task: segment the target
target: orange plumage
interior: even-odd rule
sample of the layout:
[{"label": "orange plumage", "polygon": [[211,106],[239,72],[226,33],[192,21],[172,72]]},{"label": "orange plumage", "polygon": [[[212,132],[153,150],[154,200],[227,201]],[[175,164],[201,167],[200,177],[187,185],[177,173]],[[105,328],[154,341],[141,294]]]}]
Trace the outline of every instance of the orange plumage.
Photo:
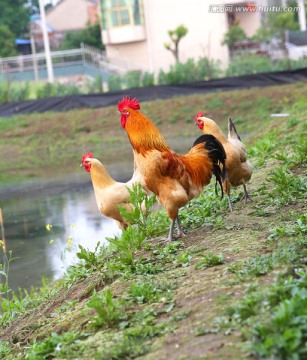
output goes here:
[{"label": "orange plumage", "polygon": [[159,201],[165,208],[171,220],[171,225],[168,239],[172,240],[175,220],[177,220],[179,235],[183,235],[178,216],[179,208],[187,204],[188,201],[202,193],[203,187],[209,183],[214,173],[220,184],[223,175],[218,164],[220,162],[224,164],[226,156],[222,145],[212,136],[203,136],[196,140],[191,150],[185,155],[176,154],[169,146],[159,131],[151,121],[143,114],[139,110],[139,105],[136,99],[125,98],[119,103],[118,107],[121,114],[121,124],[127,133],[134,152],[135,164],[143,178],[147,188],[154,193],[155,193]]}]

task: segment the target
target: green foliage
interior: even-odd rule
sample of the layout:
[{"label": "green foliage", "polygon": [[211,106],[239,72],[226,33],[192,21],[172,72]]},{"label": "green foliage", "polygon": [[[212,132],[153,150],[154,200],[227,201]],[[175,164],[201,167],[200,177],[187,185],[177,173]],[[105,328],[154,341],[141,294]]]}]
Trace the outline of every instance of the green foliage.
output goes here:
[{"label": "green foliage", "polygon": [[257,73],[273,71],[274,67],[270,59],[265,56],[263,56],[252,54],[241,54],[239,55],[234,55],[228,65],[226,72],[226,76],[238,76],[246,74],[253,74]]},{"label": "green foliage", "polygon": [[229,49],[232,49],[233,45],[237,42],[242,41],[247,39],[247,36],[245,32],[239,25],[240,24],[233,24],[225,34],[222,43],[222,45],[227,45]]},{"label": "green foliage", "polygon": [[221,62],[218,60],[210,59],[206,57],[204,57],[199,59],[197,65],[196,64],[198,74],[196,79],[194,80],[209,80],[215,78],[221,77],[222,73],[221,66]]},{"label": "green foliage", "polygon": [[15,43],[15,36],[14,34],[7,25],[5,25],[1,24],[0,29],[0,57],[6,57],[18,55],[17,54]]},{"label": "green foliage", "polygon": [[114,298],[110,290],[106,290],[98,294],[95,291],[94,293],[86,304],[89,309],[94,309],[97,314],[96,316],[89,315],[90,319],[90,324],[96,327],[111,327],[118,324],[120,322],[125,320],[129,317],[125,311],[126,306],[124,302],[120,299]]},{"label": "green foliage", "polygon": [[10,342],[0,340],[0,354],[1,358],[5,358],[4,357],[9,355],[12,351],[12,349],[9,343]]},{"label": "green foliage", "polygon": [[141,80],[142,74],[140,70],[133,70],[135,71],[130,71],[125,74],[125,82],[127,86],[127,88],[137,88],[141,86]]},{"label": "green foliage", "polygon": [[295,12],[287,11],[283,12],[272,12],[268,13],[268,26],[271,31],[272,34],[279,35],[283,32],[287,30],[296,30],[299,28],[299,24],[295,20]]},{"label": "green foliage", "polygon": [[197,269],[201,269],[203,270],[209,268],[207,267],[211,267],[223,264],[224,262],[224,255],[222,254],[216,255],[211,252],[207,252],[209,253],[201,255],[200,254],[201,260],[195,267]]},{"label": "green foliage", "polygon": [[131,298],[139,303],[155,303],[161,301],[161,300],[165,301],[171,299],[171,289],[169,284],[165,284],[161,283],[155,284],[151,282],[141,283],[131,283],[129,293]]},{"label": "green foliage", "polygon": [[307,336],[306,317],[307,319],[307,273],[302,270],[298,270],[294,277],[290,276],[281,278],[275,283],[264,290],[256,291],[254,289],[240,300],[235,306],[228,309],[228,314],[231,320],[227,325],[240,329],[244,338],[250,341],[249,349],[255,355],[262,358],[297,359],[303,358],[306,353],[306,345],[305,341]]},{"label": "green foliage", "polygon": [[144,73],[142,77],[142,86],[145,87],[154,86],[155,84],[154,78],[154,74],[153,73],[145,72]]},{"label": "green foliage", "polygon": [[188,31],[188,29],[183,25],[179,25],[176,29],[167,31],[169,36],[170,36],[171,42],[172,43],[165,43],[164,46],[167,50],[171,51],[175,58],[176,62],[180,61],[179,60],[179,43],[183,37],[187,35]]},{"label": "green foliage", "polygon": [[178,266],[178,265],[184,267],[185,267],[189,266],[192,260],[192,256],[189,250],[185,250],[180,252],[175,259],[174,264]]},{"label": "green foliage", "polygon": [[29,82],[23,83],[25,84],[13,83],[9,83],[1,82],[0,85],[0,103],[13,102],[28,100],[30,96],[30,84]]},{"label": "green foliage", "polygon": [[68,32],[65,35],[64,41],[61,47],[62,50],[67,49],[73,49],[80,48],[81,43],[92,46],[98,49],[104,50],[104,46],[102,42],[101,35],[101,31],[100,26],[98,20],[97,23],[93,25],[87,24],[86,28],[80,31]]},{"label": "green foliage", "polygon": [[107,238],[111,245],[112,245],[112,249],[116,250],[117,254],[114,258],[121,264],[126,266],[130,266],[133,270],[135,266],[135,255],[137,250],[141,249],[141,247],[146,238],[144,231],[138,231],[134,228],[130,226],[125,230],[123,230],[120,237],[115,236],[114,238]]},{"label": "green foliage", "polygon": [[29,360],[44,359],[48,359],[52,357],[66,358],[67,354],[66,348],[73,344],[76,345],[81,337],[78,333],[74,332],[67,332],[60,335],[52,331],[51,336],[44,340],[35,342],[32,344],[27,352],[26,359]]},{"label": "green foliage", "polygon": [[12,37],[14,39],[21,36],[29,31],[28,25],[29,21],[29,16],[31,9],[26,5],[30,2],[26,0],[16,0],[8,2],[5,0],[0,0],[0,24],[10,29],[10,33],[13,34]]},{"label": "green foliage", "polygon": [[[0,277],[4,277],[4,281],[0,283],[0,303],[2,311],[4,315],[1,320],[1,322],[6,322],[12,320],[16,315],[16,302],[12,301],[11,296],[10,297],[12,291],[9,286],[9,277],[11,262],[17,259],[12,256],[12,251],[6,252],[5,244],[1,239],[0,242],[1,252],[3,252],[3,257],[4,261],[3,264],[0,264]],[[6,297],[1,297],[4,295]]]},{"label": "green foliage", "polygon": [[185,63],[177,62],[173,65],[171,65],[169,71],[165,72],[161,69],[158,75],[158,82],[160,85],[167,84],[176,84],[189,82],[201,80],[207,80],[211,78],[217,77],[221,74],[220,64],[218,61],[210,60],[206,58],[200,58],[197,62],[193,59],[188,59]]},{"label": "green foliage", "polygon": [[62,96],[76,94],[80,93],[80,91],[76,85],[66,85],[58,83],[54,83],[54,84],[47,82],[37,89],[37,91],[36,95],[38,99],[50,97]]},{"label": "green foliage", "polygon": [[86,84],[86,92],[89,93],[102,93],[103,91],[103,79],[101,75],[97,75],[94,80],[95,81],[87,81]]},{"label": "green foliage", "polygon": [[157,230],[154,223],[152,218],[149,214],[152,207],[156,202],[156,197],[154,196],[148,197],[144,192],[140,184],[133,184],[132,189],[127,188],[130,195],[130,202],[133,206],[133,210],[118,206],[121,216],[125,219],[127,223],[137,225],[139,230],[145,234],[145,237],[149,237],[154,234]]},{"label": "green foliage", "polygon": [[130,336],[127,334],[125,334],[119,338],[114,342],[110,345],[105,347],[103,350],[99,351],[97,355],[101,359],[119,360],[126,359],[134,359],[146,354],[150,351],[150,346],[144,343],[144,339],[141,337],[136,337]]},{"label": "green foliage", "polygon": [[100,242],[98,242],[93,252],[88,250],[87,250],[79,244],[78,246],[80,250],[77,254],[76,254],[78,258],[84,261],[85,265],[86,268],[90,268],[97,269],[97,266],[98,268],[100,264],[99,263],[100,258],[98,253],[98,249],[100,245]]},{"label": "green foliage", "polygon": [[271,156],[278,146],[279,141],[278,143],[277,135],[275,132],[271,132],[263,136],[257,141],[254,144],[249,150],[249,154],[253,157],[256,164],[256,165],[260,166],[264,164]]},{"label": "green foliage", "polygon": [[267,182],[274,184],[274,188],[267,195],[279,206],[287,204],[292,203],[299,198],[303,198],[307,192],[307,184],[306,179],[302,178],[295,174],[290,172],[283,166],[278,166],[280,167],[275,168],[267,178]]},{"label": "green foliage", "polygon": [[111,91],[121,90],[123,81],[121,76],[114,74],[110,74],[108,78],[108,90]]}]

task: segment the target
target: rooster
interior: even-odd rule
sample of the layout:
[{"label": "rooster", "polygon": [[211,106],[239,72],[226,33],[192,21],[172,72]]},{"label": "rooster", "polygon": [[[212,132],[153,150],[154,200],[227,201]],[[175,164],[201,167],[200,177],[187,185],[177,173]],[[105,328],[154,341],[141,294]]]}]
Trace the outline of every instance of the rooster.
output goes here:
[{"label": "rooster", "polygon": [[[175,222],[177,222],[179,238],[183,234],[178,215],[180,208],[185,205],[193,198],[198,196],[202,193],[204,186],[209,185],[212,175],[214,174],[222,189],[222,182],[225,176],[225,163],[226,155],[222,145],[214,136],[207,135],[199,137],[194,143],[190,151],[185,155],[180,155],[176,153],[171,149],[162,135],[152,122],[152,121],[139,111],[140,107],[138,100],[135,98],[125,97],[118,104],[118,109],[120,113],[120,119],[122,127],[126,130],[128,137],[133,148],[135,162],[145,182],[147,188],[157,196],[158,200],[165,208],[171,221],[170,228],[167,240],[172,242]],[[222,171],[219,165],[222,164]]]},{"label": "rooster", "polygon": [[228,124],[228,139],[224,134],[217,124],[212,120],[204,116],[204,113],[196,113],[195,119],[195,123],[204,134],[212,134],[221,142],[224,147],[227,156],[226,165],[228,172],[228,179],[223,184],[224,190],[228,197],[230,212],[233,208],[230,198],[230,186],[236,187],[243,184],[245,204],[249,198],[249,195],[246,188],[246,182],[251,179],[252,171],[252,164],[247,160],[245,144],[244,146],[232,120],[229,117]]},{"label": "rooster", "polygon": [[[116,220],[119,228],[126,228],[128,224],[124,220],[119,211],[118,206],[127,208],[127,210],[132,209],[132,205],[130,202],[130,195],[128,189],[132,189],[134,184],[143,183],[142,177],[136,167],[134,169],[134,173],[132,179],[126,183],[116,182],[110,175],[102,163],[93,157],[93,154],[90,152],[83,155],[81,164],[87,172],[90,172],[97,205],[100,212],[105,216]],[[143,190],[148,194],[146,187],[142,186]]]}]

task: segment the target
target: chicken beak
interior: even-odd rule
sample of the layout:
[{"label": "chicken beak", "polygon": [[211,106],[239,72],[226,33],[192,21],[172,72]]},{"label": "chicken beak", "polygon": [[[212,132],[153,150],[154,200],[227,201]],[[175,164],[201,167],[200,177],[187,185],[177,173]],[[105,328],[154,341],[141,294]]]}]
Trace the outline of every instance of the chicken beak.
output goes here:
[{"label": "chicken beak", "polygon": [[84,166],[82,162],[80,165],[80,167],[83,167]]}]

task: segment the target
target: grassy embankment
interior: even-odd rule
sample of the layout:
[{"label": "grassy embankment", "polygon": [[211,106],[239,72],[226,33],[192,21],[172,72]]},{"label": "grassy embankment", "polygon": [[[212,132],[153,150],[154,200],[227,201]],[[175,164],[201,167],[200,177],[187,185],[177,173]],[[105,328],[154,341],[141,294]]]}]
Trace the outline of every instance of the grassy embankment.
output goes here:
[{"label": "grassy embankment", "polygon": [[[133,163],[131,148],[126,135],[120,125],[116,105],[106,108],[98,109],[78,110],[65,113],[49,113],[17,116],[8,118],[0,118],[0,131],[1,135],[0,150],[1,155],[0,164],[1,168],[6,170],[0,172],[0,185],[11,185],[25,180],[58,178],[73,173],[80,173],[79,165],[81,157],[85,151],[92,151],[96,157],[107,164],[115,164],[122,161],[129,163],[131,168]],[[196,112],[203,111],[217,121],[224,129],[227,122],[227,117],[231,116],[240,129],[241,134],[247,143],[251,143],[260,125],[265,126],[271,113],[278,113],[287,105],[291,106],[296,99],[303,97],[307,87],[300,83],[291,85],[253,90],[236,91],[176,98],[142,103],[142,110],[154,121],[165,136],[171,143],[175,150],[182,151],[182,143],[184,138],[189,139],[186,149],[200,133],[193,123],[193,118]]]},{"label": "grassy embankment", "polygon": [[[241,91],[152,102],[143,104],[143,111],[154,119],[163,118],[159,126],[168,136],[173,132],[173,126],[182,132],[181,136],[190,135],[181,125],[197,111],[209,109],[212,117],[221,119],[232,115],[243,138],[248,134],[249,156],[254,166],[254,175],[248,187],[253,200],[246,205],[238,201],[242,194],[241,189],[231,192],[236,209],[229,214],[227,200],[221,200],[214,195],[213,186],[208,187],[202,196],[192,201],[181,213],[182,222],[188,233],[184,239],[165,245],[156,235],[166,233],[168,221],[163,211],[138,220],[140,226],[127,230],[120,239],[113,239],[110,249],[99,249],[93,254],[83,249],[79,250],[80,263],[70,268],[63,279],[21,298],[16,296],[11,302],[2,300],[3,313],[0,349],[1,359],[74,359],[206,359],[241,359],[251,354],[255,358],[303,359],[306,354],[307,278],[306,265],[307,251],[306,232],[307,228],[306,201],[307,103],[303,96],[307,88],[301,84],[267,89]],[[289,112],[288,118],[270,118],[270,112]],[[101,122],[102,113],[110,109],[94,110],[97,123]],[[61,116],[70,119],[70,114],[50,115],[45,117]],[[28,121],[34,129],[36,115]],[[95,135],[81,132],[80,138]],[[114,125],[108,125],[111,132],[116,130]],[[112,135],[122,137],[118,131]],[[22,132],[28,128],[18,128]]]}]

